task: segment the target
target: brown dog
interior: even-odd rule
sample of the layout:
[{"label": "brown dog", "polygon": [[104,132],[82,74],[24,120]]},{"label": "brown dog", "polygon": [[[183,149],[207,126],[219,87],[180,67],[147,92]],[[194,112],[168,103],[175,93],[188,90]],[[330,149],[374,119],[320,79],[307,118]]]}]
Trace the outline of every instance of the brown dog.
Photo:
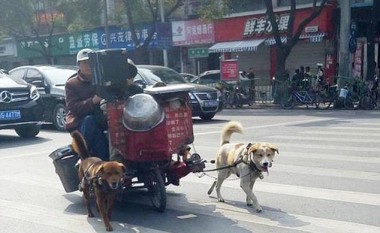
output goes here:
[{"label": "brown dog", "polygon": [[79,167],[79,179],[81,182],[81,188],[83,191],[86,205],[88,213],[88,217],[95,217],[90,207],[90,191],[94,192],[95,199],[97,208],[104,222],[107,231],[112,231],[113,229],[110,223],[112,209],[117,189],[121,186],[126,168],[123,164],[115,161],[106,162],[96,157],[90,157],[84,138],[79,131],[75,131],[71,133],[73,139],[72,146],[74,151],[80,156],[81,160]]},{"label": "brown dog", "polygon": [[250,143],[246,145],[242,143],[234,144],[236,143],[230,143],[230,138],[233,133],[243,133],[243,127],[239,122],[231,121],[224,127],[222,131],[221,146],[218,153],[216,163],[216,167],[218,169],[218,177],[209,190],[208,193],[210,195],[216,185],[217,197],[219,202],[225,202],[220,191],[223,181],[228,178],[232,174],[236,174],[240,179],[240,186],[247,195],[246,202],[248,206],[254,206],[257,212],[261,212],[262,208],[259,204],[256,197],[252,191],[255,182],[257,178],[264,179],[262,172],[268,172],[268,168],[272,166],[273,159],[276,151],[278,154],[278,149],[276,145],[268,143]]}]

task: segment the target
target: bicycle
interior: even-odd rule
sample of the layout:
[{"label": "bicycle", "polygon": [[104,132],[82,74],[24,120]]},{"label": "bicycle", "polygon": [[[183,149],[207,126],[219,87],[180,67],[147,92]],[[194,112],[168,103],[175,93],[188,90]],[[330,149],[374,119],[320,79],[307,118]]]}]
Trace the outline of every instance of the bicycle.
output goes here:
[{"label": "bicycle", "polygon": [[281,96],[281,106],[285,109],[289,109],[294,108],[296,104],[305,105],[307,109],[311,105],[315,105],[316,109],[328,109],[330,106],[332,102],[333,98],[330,94],[330,90],[323,88],[319,88],[315,90],[297,90],[293,88],[295,87],[290,87],[290,91],[284,91]]},{"label": "bicycle", "polygon": [[378,109],[380,106],[378,106],[377,95],[376,90],[377,92],[377,89],[372,87],[374,87],[374,82],[372,81],[366,81],[364,85],[364,89],[362,94],[359,98],[359,101],[358,108],[367,110]]}]

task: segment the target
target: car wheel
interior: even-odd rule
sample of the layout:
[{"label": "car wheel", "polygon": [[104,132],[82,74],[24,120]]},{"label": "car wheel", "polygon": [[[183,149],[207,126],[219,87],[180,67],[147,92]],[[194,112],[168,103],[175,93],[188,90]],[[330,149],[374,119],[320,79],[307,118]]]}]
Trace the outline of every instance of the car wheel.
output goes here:
[{"label": "car wheel", "polygon": [[25,138],[30,138],[34,137],[40,132],[41,126],[42,125],[23,125],[25,126],[20,126],[16,128],[15,129],[16,132],[20,137]]},{"label": "car wheel", "polygon": [[199,117],[203,120],[211,120],[215,115],[215,113],[201,113]]},{"label": "car wheel", "polygon": [[66,116],[66,108],[64,104],[60,103],[56,105],[53,112],[53,123],[56,129],[60,131],[64,131],[65,129],[66,120],[65,122]]}]

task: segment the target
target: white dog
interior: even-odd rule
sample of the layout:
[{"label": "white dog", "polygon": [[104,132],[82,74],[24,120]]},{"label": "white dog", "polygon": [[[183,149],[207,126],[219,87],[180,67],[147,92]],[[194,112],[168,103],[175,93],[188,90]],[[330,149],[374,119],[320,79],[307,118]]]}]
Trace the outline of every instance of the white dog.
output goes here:
[{"label": "white dog", "polygon": [[208,192],[209,196],[216,185],[217,197],[219,202],[225,202],[220,191],[223,181],[228,178],[232,174],[236,174],[240,179],[240,185],[246,194],[246,202],[248,206],[254,206],[257,212],[261,212],[262,208],[259,204],[256,197],[252,191],[255,182],[257,178],[263,179],[262,171],[268,172],[268,168],[272,166],[273,159],[276,151],[278,154],[278,148],[276,145],[268,143],[249,143],[247,146],[242,143],[230,143],[230,138],[233,133],[243,133],[243,127],[238,121],[231,121],[223,128],[221,138],[221,146],[218,153],[216,163],[216,167],[218,170],[218,175],[217,179],[213,184]]}]

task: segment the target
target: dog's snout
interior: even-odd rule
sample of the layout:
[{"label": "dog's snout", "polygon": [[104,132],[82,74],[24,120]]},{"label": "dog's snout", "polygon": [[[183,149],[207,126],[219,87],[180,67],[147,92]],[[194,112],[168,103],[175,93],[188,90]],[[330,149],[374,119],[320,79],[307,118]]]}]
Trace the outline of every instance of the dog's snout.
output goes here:
[{"label": "dog's snout", "polygon": [[118,186],[118,182],[114,182],[112,183],[111,184],[111,189],[117,189],[119,185]]},{"label": "dog's snout", "polygon": [[264,167],[268,167],[269,163],[268,162],[264,162],[263,165]]}]

